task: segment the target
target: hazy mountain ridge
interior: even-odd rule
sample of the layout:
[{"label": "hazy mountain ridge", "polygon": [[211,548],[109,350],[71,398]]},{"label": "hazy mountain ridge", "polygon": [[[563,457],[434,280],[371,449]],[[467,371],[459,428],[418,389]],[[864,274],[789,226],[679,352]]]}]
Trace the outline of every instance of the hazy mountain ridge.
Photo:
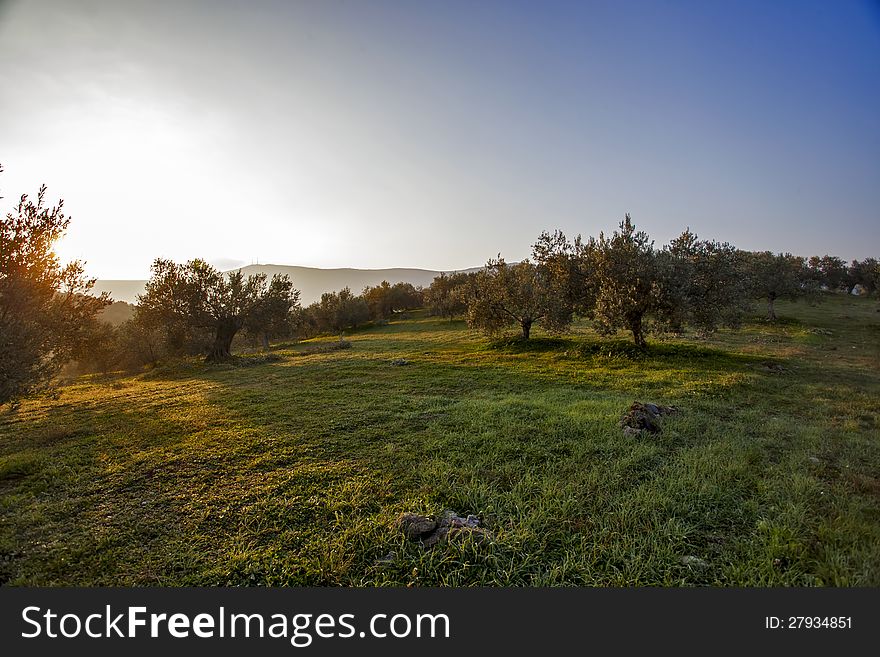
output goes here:
[{"label": "hazy mountain ridge", "polygon": [[[407,282],[417,286],[427,287],[442,271],[412,268],[359,269],[355,268],[339,268],[327,269],[287,265],[260,264],[241,267],[245,274],[264,273],[270,277],[275,274],[287,274],[293,282],[295,288],[301,291],[301,304],[308,305],[319,300],[322,293],[337,291],[348,286],[353,292],[360,293],[365,286],[375,286],[386,280],[390,283]],[[114,300],[136,303],[138,295],[144,292],[146,280],[121,280],[99,279],[94,286],[93,293],[109,292]],[[472,272],[482,268],[476,267],[462,270],[446,270],[446,274],[456,271]]]}]

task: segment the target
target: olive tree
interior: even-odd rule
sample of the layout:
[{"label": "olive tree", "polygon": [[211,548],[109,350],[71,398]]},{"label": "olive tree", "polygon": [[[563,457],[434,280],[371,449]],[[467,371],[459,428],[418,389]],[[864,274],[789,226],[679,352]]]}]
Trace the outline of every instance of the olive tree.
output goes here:
[{"label": "olive tree", "polygon": [[808,275],[804,258],[787,253],[781,253],[775,254],[769,251],[752,253],[748,255],[752,294],[753,298],[764,299],[767,303],[767,319],[774,322],[777,318],[775,307],[776,301],[781,299],[796,300],[809,292],[812,286],[807,284]]},{"label": "olive tree", "polygon": [[429,314],[449,319],[464,315],[467,311],[467,298],[466,293],[470,282],[474,276],[474,273],[457,272],[452,274],[441,273],[433,279],[432,283],[424,292],[424,302]]},{"label": "olive tree", "polygon": [[347,286],[338,292],[331,292],[323,293],[319,302],[312,304],[309,309],[320,330],[338,333],[341,341],[346,329],[354,328],[367,322],[370,318],[370,310],[366,300],[361,296],[355,296]]},{"label": "olive tree", "polygon": [[658,281],[660,292],[658,319],[672,330],[680,331],[686,323],[704,333],[710,333],[722,326],[734,328],[739,326],[743,316],[751,307],[744,255],[730,244],[700,239],[688,229],[658,253]]},{"label": "olive tree", "polygon": [[62,266],[54,250],[54,245],[66,232],[71,220],[63,213],[63,199],[53,206],[46,204],[46,185],[39,188],[36,201],[23,194],[14,209],[0,221],[0,403],[12,402],[48,384],[82,343],[99,311],[110,303],[108,295],[93,296],[89,294],[96,280],[85,277],[83,263],[76,261]]},{"label": "olive tree", "polygon": [[587,315],[592,318],[597,330],[603,334],[611,334],[620,329],[630,330],[636,345],[643,347],[647,345],[644,326],[646,318],[662,308],[660,278],[660,271],[653,243],[644,231],[637,230],[628,213],[611,236],[600,233],[598,239],[591,238],[582,249],[582,255],[590,272],[591,303],[585,308]]},{"label": "olive tree", "polygon": [[848,270],[848,292],[852,292],[856,285],[862,286],[868,294],[873,295],[880,287],[880,263],[874,258],[865,258],[863,261],[853,260]]},{"label": "olive tree", "polygon": [[527,260],[519,263],[508,264],[500,257],[488,262],[485,268],[472,279],[467,297],[467,317],[469,325],[494,335],[506,326],[518,325],[523,339],[529,339],[532,325],[539,323],[548,330],[559,331],[566,329],[570,324],[572,316],[571,308],[550,277],[546,276],[537,266]]},{"label": "olive tree", "polygon": [[553,282],[555,288],[574,312],[583,316],[590,316],[596,303],[597,279],[593,276],[595,240],[590,239],[586,241],[579,235],[570,243],[562,231],[557,230],[552,233],[544,231],[532,248],[533,259],[540,271]]},{"label": "olive tree", "polygon": [[266,275],[261,273],[247,276],[240,270],[223,273],[199,258],[181,265],[165,259],[156,259],[152,266],[152,273],[144,294],[139,297],[141,312],[159,319],[170,330],[185,331],[190,329],[208,331],[213,337],[206,351],[206,362],[219,362],[230,358],[232,341],[237,333],[249,323],[253,322],[271,306],[273,312],[289,312],[299,297],[286,276],[275,276],[268,284]]},{"label": "olive tree", "polygon": [[396,312],[411,310],[421,307],[423,301],[421,288],[414,287],[411,283],[399,282],[392,285],[387,281],[382,281],[379,285],[371,287],[365,287],[362,295],[370,310],[370,316],[374,319],[388,319]]},{"label": "olive tree", "polygon": [[811,256],[807,264],[811,277],[816,280],[817,284],[825,287],[831,291],[837,291],[845,287],[847,282],[848,272],[846,263],[840,258],[835,256],[826,255],[821,257],[817,256]]},{"label": "olive tree", "polygon": [[269,341],[271,337],[286,336],[293,333],[296,316],[295,312],[299,307],[300,291],[293,288],[293,284],[286,275],[275,274],[271,280],[264,294],[245,320],[245,329],[250,335],[259,337],[264,350],[269,350]]}]

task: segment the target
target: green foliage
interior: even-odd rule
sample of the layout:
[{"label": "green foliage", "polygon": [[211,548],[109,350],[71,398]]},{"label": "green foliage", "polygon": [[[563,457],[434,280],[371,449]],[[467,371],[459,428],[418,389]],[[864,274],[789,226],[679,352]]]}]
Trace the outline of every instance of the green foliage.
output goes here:
[{"label": "green foliage", "polygon": [[495,260],[490,260],[483,271],[476,273],[467,286],[467,316],[468,324],[491,335],[496,334],[507,326],[518,325],[523,339],[528,339],[533,325],[539,323],[546,329],[554,331],[564,331],[572,320],[572,311],[563,294],[555,285],[556,281],[528,260],[509,265],[500,257]]},{"label": "green foliage", "polygon": [[97,298],[88,294],[95,282],[84,275],[83,265],[78,260],[62,267],[52,247],[68,229],[70,219],[63,213],[63,200],[50,207],[45,202],[46,186],[41,186],[35,202],[23,194],[13,212],[7,213],[0,223],[0,404],[16,400],[47,385],[80,346],[97,313],[110,302],[106,293]]},{"label": "green foliage", "polygon": [[392,285],[387,281],[383,281],[380,285],[373,287],[365,287],[362,295],[369,308],[370,317],[375,320],[384,319],[389,319],[393,313],[416,309],[421,307],[423,302],[421,288],[414,287],[411,283],[399,282]]},{"label": "green foliage", "polygon": [[96,372],[105,374],[115,369],[122,362],[122,352],[120,348],[120,337],[119,330],[109,323],[96,319],[91,321],[84,332],[83,339],[71,355],[76,370],[82,372]]},{"label": "green foliage", "polygon": [[860,285],[870,295],[875,295],[880,289],[880,262],[874,258],[867,258],[861,261],[853,260],[848,271],[848,291],[851,292],[856,285]]},{"label": "green foliage", "polygon": [[688,229],[657,254],[658,262],[660,292],[659,319],[668,327],[677,332],[681,332],[686,324],[704,333],[711,333],[722,327],[737,328],[751,307],[746,259],[743,254],[730,244],[700,239]]},{"label": "green foliage", "polygon": [[584,249],[583,256],[591,273],[590,283],[593,305],[586,314],[593,319],[599,333],[605,335],[614,334],[619,328],[631,331],[635,345],[645,347],[644,322],[648,315],[661,309],[661,274],[653,244],[646,232],[637,230],[628,213],[617,229],[609,238],[601,232],[598,239],[591,238]]},{"label": "green foliage", "polygon": [[366,300],[361,296],[354,296],[350,289],[346,287],[338,292],[326,293],[322,294],[321,300],[309,307],[309,311],[314,319],[314,323],[320,331],[335,333],[339,335],[341,340],[345,330],[354,329],[370,320],[370,310]]},{"label": "green foliage", "polygon": [[589,316],[595,306],[596,290],[596,282],[593,272],[595,243],[591,240],[584,242],[580,234],[570,243],[562,231],[557,230],[552,233],[544,231],[532,248],[533,258],[539,269],[554,282],[554,288],[564,299],[574,312],[582,316]]},{"label": "green foliage", "polygon": [[474,273],[456,272],[450,274],[442,273],[434,279],[428,289],[424,291],[424,304],[430,315],[451,319],[465,315],[467,311],[467,290],[475,275]]},{"label": "green foliage", "polygon": [[826,255],[821,257],[817,256],[811,256],[808,262],[809,275],[818,287],[824,287],[832,291],[838,291],[846,288],[848,277],[848,271],[846,263],[839,257]]},{"label": "green foliage", "polygon": [[168,260],[156,259],[152,267],[152,276],[139,300],[138,314],[147,324],[164,326],[169,339],[207,332],[213,334],[213,341],[207,350],[207,361],[217,362],[230,358],[232,339],[244,326],[250,326],[252,330],[269,331],[274,327],[287,321],[290,311],[298,302],[299,294],[293,287],[287,276],[274,276],[267,285],[266,274],[253,274],[245,277],[241,270],[223,274],[203,260],[195,259],[181,265]]},{"label": "green foliage", "polygon": [[163,358],[170,355],[180,355],[179,352],[169,350],[168,334],[165,327],[160,322],[154,322],[149,314],[138,311],[135,317],[117,328],[117,343],[120,356],[120,364],[123,368],[135,370],[147,366],[155,366]]},{"label": "green foliage", "polygon": [[423,291],[421,287],[415,287],[411,283],[403,282],[399,282],[392,285],[390,296],[390,308],[392,313],[410,311],[423,307]]},{"label": "green foliage", "polygon": [[767,300],[768,318],[776,321],[775,302],[779,299],[817,298],[819,289],[838,290],[846,283],[850,291],[857,280],[871,293],[879,287],[880,271],[874,258],[853,263],[847,271],[842,260],[832,256],[812,257],[808,266],[804,258],[785,254],[742,252],[729,244],[700,239],[688,230],[659,251],[646,233],[636,228],[627,214],[617,230],[608,238],[601,232],[598,238],[568,240],[561,231],[543,232],[533,247],[533,257],[539,268],[550,279],[554,280],[556,293],[563,295],[576,314],[593,319],[596,330],[605,335],[612,335],[622,328],[631,331],[636,345],[644,348],[646,329],[680,332],[690,326],[703,333],[710,333],[722,327],[736,328],[751,309],[751,301],[756,298]]},{"label": "green foliage", "polygon": [[612,335],[621,329],[630,331],[637,348],[646,347],[645,334],[649,324],[655,329],[681,332],[686,324],[704,332],[714,331],[720,326],[736,326],[748,308],[748,295],[742,256],[730,245],[699,239],[687,230],[668,246],[658,252],[646,232],[637,230],[628,213],[614,233],[584,240],[579,236],[570,243],[562,232],[543,233],[533,248],[533,254],[540,269],[557,282],[555,287],[575,312],[593,320],[596,330],[603,335]]},{"label": "green foliage", "polygon": [[767,318],[772,321],[776,321],[775,302],[780,299],[795,300],[814,290],[804,258],[787,253],[775,254],[769,251],[748,254],[752,286],[752,297],[767,300]]},{"label": "green foliage", "polygon": [[296,330],[298,315],[300,292],[293,288],[293,284],[288,277],[276,274],[271,280],[267,289],[260,298],[259,302],[245,318],[244,327],[249,334],[261,338],[263,349],[268,349],[270,338],[291,336]]}]

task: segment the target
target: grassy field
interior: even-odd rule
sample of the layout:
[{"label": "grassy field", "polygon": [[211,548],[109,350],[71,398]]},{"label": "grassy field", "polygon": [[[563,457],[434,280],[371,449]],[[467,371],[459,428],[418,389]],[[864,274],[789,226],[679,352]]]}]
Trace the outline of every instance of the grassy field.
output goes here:
[{"label": "grassy field", "polygon": [[[492,343],[463,324],[419,316],[350,334],[351,349],[321,353],[313,348],[323,340],[275,346],[271,358],[255,357],[221,367],[186,361],[135,376],[93,377],[76,380],[56,394],[0,411],[0,581],[16,585],[590,585],[880,586],[880,315],[876,301],[837,295],[816,306],[780,303],[778,325],[755,321],[740,330],[705,339],[655,340],[647,358],[633,352],[625,341],[601,340],[584,326],[559,339],[539,335],[526,347],[512,341]],[[445,510],[479,515],[493,540],[449,542],[428,551],[405,539],[394,526],[401,511],[441,514]],[[682,412],[667,418],[660,436],[624,436],[617,422],[634,399],[678,406]],[[391,366],[394,358],[407,358],[407,366]]]}]

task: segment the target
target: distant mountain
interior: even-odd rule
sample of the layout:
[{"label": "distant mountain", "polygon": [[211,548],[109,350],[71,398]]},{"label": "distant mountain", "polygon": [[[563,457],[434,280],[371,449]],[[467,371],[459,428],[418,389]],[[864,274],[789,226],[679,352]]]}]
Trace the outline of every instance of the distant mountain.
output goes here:
[{"label": "distant mountain", "polygon": [[[390,283],[407,282],[417,286],[427,287],[442,272],[438,271],[410,268],[367,269],[342,268],[330,269],[266,264],[268,265],[251,265],[241,268],[246,274],[265,273],[270,277],[275,274],[287,274],[301,294],[301,303],[305,306],[319,300],[322,293],[337,291],[348,286],[353,292],[360,293],[365,286],[375,286],[386,280]],[[95,294],[106,291],[111,293],[113,300],[136,303],[138,295],[144,292],[146,280],[105,280],[99,279],[93,290]],[[464,270],[450,270],[446,272],[457,271],[473,272],[482,269],[478,267]]]},{"label": "distant mountain", "polygon": [[116,327],[117,326],[132,318],[135,313],[135,306],[123,301],[114,301],[112,304],[99,311],[97,318]]},{"label": "distant mountain", "polygon": [[92,294],[97,295],[103,292],[110,292],[113,301],[123,301],[129,303],[136,303],[138,295],[143,293],[145,288],[146,280],[108,280],[98,279],[92,290]]}]

